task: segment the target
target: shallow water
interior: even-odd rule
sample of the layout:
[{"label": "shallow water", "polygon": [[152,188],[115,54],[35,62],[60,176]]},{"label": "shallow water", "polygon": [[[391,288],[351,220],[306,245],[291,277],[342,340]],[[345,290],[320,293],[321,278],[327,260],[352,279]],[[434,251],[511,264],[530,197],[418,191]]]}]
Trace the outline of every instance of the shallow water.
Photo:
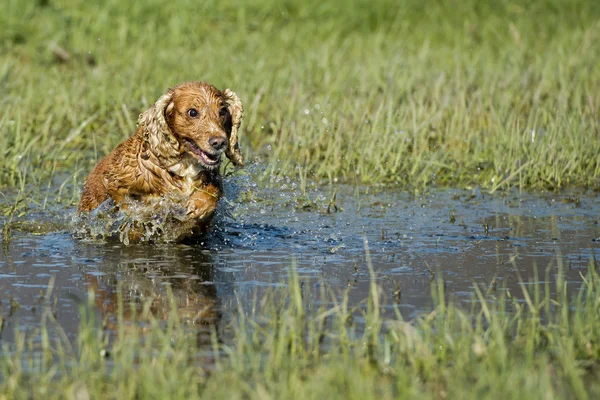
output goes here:
[{"label": "shallow water", "polygon": [[[40,325],[40,307],[49,306],[69,337],[76,333],[79,318],[78,305],[85,303],[88,288],[97,292],[95,306],[98,313],[109,317],[114,313],[119,282],[125,299],[140,301],[153,297],[152,313],[164,317],[170,310],[166,294],[168,286],[176,297],[180,313],[190,324],[201,327],[222,321],[236,312],[238,296],[243,307],[250,312],[253,296],[259,296],[268,288],[284,284],[289,266],[296,265],[304,287],[330,287],[340,296],[347,289],[351,304],[358,304],[368,296],[370,278],[365,247],[369,250],[371,261],[385,298],[384,314],[391,315],[395,304],[409,319],[430,307],[432,273],[445,278],[447,294],[465,303],[472,302],[472,289],[475,283],[488,286],[495,278],[497,290],[508,290],[517,295],[521,292],[519,281],[534,281],[536,268],[539,274],[537,281],[544,281],[549,267],[549,280],[554,281],[558,262],[564,265],[566,278],[572,288],[577,288],[588,264],[600,245],[600,200],[594,195],[576,197],[572,194],[510,194],[490,196],[479,192],[456,190],[436,190],[420,198],[394,189],[344,186],[312,188],[303,197],[290,181],[274,182],[279,189],[260,189],[257,185],[234,179],[225,189],[231,203],[223,202],[212,232],[195,243],[179,244],[138,244],[126,246],[117,240],[107,242],[73,238],[71,222],[72,208],[30,213],[13,226],[11,240],[5,241],[0,258],[0,299],[4,322],[0,342],[12,342],[15,328],[28,331]],[[49,299],[46,295],[51,282],[53,286]]]}]

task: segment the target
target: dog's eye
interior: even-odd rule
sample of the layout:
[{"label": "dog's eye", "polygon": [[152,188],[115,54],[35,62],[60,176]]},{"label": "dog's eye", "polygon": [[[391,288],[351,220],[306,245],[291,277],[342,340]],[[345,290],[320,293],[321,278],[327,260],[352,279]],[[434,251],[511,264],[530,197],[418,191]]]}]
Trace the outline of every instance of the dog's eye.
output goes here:
[{"label": "dog's eye", "polygon": [[192,108],[193,109],[189,109],[187,112],[188,115],[193,118],[198,116],[198,112],[197,110]]},{"label": "dog's eye", "polygon": [[226,117],[228,114],[228,108],[226,107],[221,107],[219,111],[219,116],[222,118]]}]

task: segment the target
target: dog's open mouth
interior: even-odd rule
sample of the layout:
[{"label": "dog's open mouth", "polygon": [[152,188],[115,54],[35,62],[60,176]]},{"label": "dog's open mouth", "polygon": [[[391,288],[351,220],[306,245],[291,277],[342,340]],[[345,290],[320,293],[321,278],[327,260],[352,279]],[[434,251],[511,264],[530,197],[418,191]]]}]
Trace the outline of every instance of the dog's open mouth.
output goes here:
[{"label": "dog's open mouth", "polygon": [[219,164],[220,160],[220,154],[211,154],[204,151],[193,141],[187,138],[184,138],[185,145],[192,154],[203,163],[208,166],[215,166]]}]

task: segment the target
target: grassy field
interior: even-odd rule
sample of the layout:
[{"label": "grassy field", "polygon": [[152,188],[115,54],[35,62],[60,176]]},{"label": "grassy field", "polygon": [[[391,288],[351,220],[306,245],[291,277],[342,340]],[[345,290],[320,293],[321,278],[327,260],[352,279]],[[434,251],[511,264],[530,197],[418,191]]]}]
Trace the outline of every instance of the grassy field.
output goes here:
[{"label": "grassy field", "polygon": [[245,102],[246,118],[243,127],[243,152],[258,163],[258,175],[284,174],[331,182],[397,183],[416,188],[432,185],[478,185],[493,190],[511,187],[554,189],[567,186],[600,187],[600,121],[600,52],[595,51],[600,38],[600,3],[588,0],[490,1],[306,1],[302,2],[265,0],[192,2],[183,0],[132,2],[109,0],[101,3],[72,0],[5,1],[0,16],[0,188],[31,183],[45,185],[53,175],[77,188],[96,161],[134,131],[137,116],[169,87],[186,80],[203,80],[235,90]]},{"label": "grassy field", "polygon": [[[212,347],[198,355],[196,336],[185,328],[174,309],[167,322],[158,321],[149,314],[140,316],[146,329],[133,329],[121,320],[116,338],[111,340],[99,330],[89,311],[94,306],[93,293],[88,308],[83,304],[81,330],[76,344],[57,335],[49,339],[48,331],[56,328],[50,311],[45,313],[46,325],[39,334],[42,344],[35,345],[36,334],[26,337],[21,333],[14,348],[4,347],[0,363],[0,399],[87,399],[91,398],[224,399],[390,399],[395,398],[508,399],[596,398],[600,393],[599,377],[600,345],[600,278],[591,264],[581,291],[570,301],[566,294],[566,283],[559,277],[556,288],[542,285],[523,285],[523,293],[512,294],[498,289],[478,288],[473,295],[473,308],[467,313],[445,298],[443,281],[432,282],[435,309],[410,323],[400,319],[383,321],[379,314],[380,292],[374,282],[368,300],[357,310],[351,310],[344,300],[331,309],[319,308],[315,300],[333,295],[324,289],[319,293],[309,293],[301,285],[294,270],[290,270],[288,286],[258,300],[261,315],[239,315],[226,329],[233,338],[226,343],[219,342],[213,333]],[[366,329],[358,330],[349,315],[364,315]],[[558,294],[554,300],[548,295],[554,288]],[[526,300],[517,302],[514,294]]]},{"label": "grassy field", "polygon": [[[600,2],[591,0],[485,1],[471,0],[237,1],[157,1],[3,0],[0,16],[0,194],[20,193],[0,203],[0,213],[14,217],[23,198],[44,209],[50,192],[55,202],[76,203],[84,179],[95,163],[135,130],[136,119],[165,89],[183,81],[202,80],[236,91],[246,106],[241,143],[255,181],[285,174],[303,181],[393,184],[416,190],[433,186],[479,186],[493,192],[516,186],[527,189],[589,188],[600,191],[600,51]],[[361,310],[350,310],[344,301],[332,309],[321,309],[313,299],[336,297],[328,291],[303,296],[295,271],[291,269],[288,287],[261,299],[261,315],[236,315],[225,329],[232,340],[198,351],[196,336],[173,312],[167,323],[143,314],[144,333],[121,322],[115,338],[98,328],[89,306],[82,305],[82,328],[75,342],[63,337],[49,310],[44,314],[45,328],[0,351],[0,400],[18,398],[258,398],[263,399],[382,398],[594,398],[600,394],[600,278],[592,264],[578,296],[568,298],[564,280],[555,287],[527,285],[520,301],[503,291],[483,288],[474,292],[473,309],[465,310],[445,298],[443,281],[433,284],[434,310],[411,321],[384,321],[379,314],[381,297],[375,283]],[[364,332],[348,316],[361,314],[367,322]],[[3,243],[11,240],[4,228]]]}]

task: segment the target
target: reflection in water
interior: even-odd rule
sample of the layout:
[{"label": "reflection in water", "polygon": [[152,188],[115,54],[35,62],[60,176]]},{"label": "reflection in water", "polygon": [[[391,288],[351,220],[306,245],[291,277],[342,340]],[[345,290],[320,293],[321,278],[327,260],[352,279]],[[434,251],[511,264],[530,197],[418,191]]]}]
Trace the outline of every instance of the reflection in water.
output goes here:
[{"label": "reflection in water", "polygon": [[[221,319],[221,312],[217,296],[217,290],[213,282],[214,266],[209,252],[190,252],[190,247],[182,245],[168,247],[142,246],[143,257],[139,247],[112,246],[102,253],[102,257],[124,260],[124,263],[114,268],[102,263],[98,269],[84,273],[86,283],[95,293],[95,305],[104,318],[106,329],[116,331],[120,291],[123,308],[123,320],[129,324],[140,324],[142,332],[148,327],[142,323],[144,309],[158,320],[167,320],[171,312],[176,312],[180,320],[189,327],[197,329],[199,346],[211,345],[211,325],[218,333],[218,325]],[[98,256],[96,247],[91,251],[88,247],[82,254],[92,259]],[[157,257],[164,259],[162,263],[155,263]]]},{"label": "reflection in water", "polygon": [[[574,195],[510,193],[491,197],[484,193],[456,190],[440,190],[421,197],[384,188],[361,188],[340,186],[311,189],[305,197],[294,191],[285,181],[276,191],[250,187],[236,207],[216,216],[213,232],[194,244],[139,244],[126,246],[117,241],[97,242],[74,239],[67,230],[38,231],[13,229],[13,238],[0,257],[0,306],[5,323],[0,341],[12,341],[12,328],[26,329],[39,324],[40,292],[45,292],[51,278],[55,277],[56,286],[52,300],[59,323],[70,334],[76,332],[78,321],[78,305],[72,298],[85,299],[88,285],[97,290],[97,309],[114,323],[116,292],[122,284],[124,301],[132,301],[139,306],[147,299],[152,297],[151,310],[160,319],[172,310],[165,298],[169,286],[177,300],[177,310],[192,326],[201,328],[222,325],[221,316],[226,319],[238,312],[249,312],[255,296],[260,299],[266,288],[284,283],[289,266],[294,262],[305,288],[319,288],[324,283],[341,296],[346,290],[351,307],[368,297],[370,281],[363,241],[368,240],[372,264],[387,302],[381,314],[393,317],[395,304],[407,319],[431,307],[430,281],[432,272],[444,278],[447,294],[462,302],[471,303],[473,284],[488,286],[494,280],[498,291],[505,287],[515,296],[521,295],[520,281],[555,282],[558,262],[565,266],[565,278],[571,288],[578,288],[581,275],[600,247],[600,197],[584,195],[571,202]],[[54,217],[42,213],[28,215],[27,227],[33,228]]]}]

